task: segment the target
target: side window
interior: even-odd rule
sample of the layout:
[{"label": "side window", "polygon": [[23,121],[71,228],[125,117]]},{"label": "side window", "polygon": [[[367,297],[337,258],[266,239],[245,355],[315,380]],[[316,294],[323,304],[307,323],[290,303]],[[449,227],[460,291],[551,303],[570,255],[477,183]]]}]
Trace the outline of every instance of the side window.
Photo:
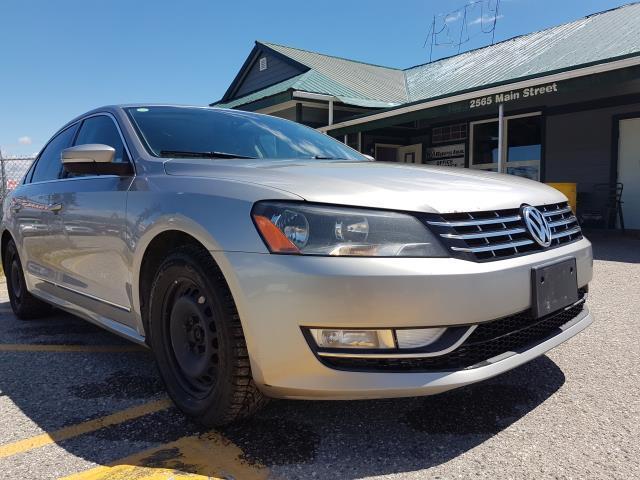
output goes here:
[{"label": "side window", "polygon": [[110,146],[115,149],[115,162],[128,162],[125,148],[116,126],[111,118],[106,116],[96,116],[84,120],[80,129],[74,145],[95,144],[102,144]]},{"label": "side window", "polygon": [[41,153],[38,159],[31,177],[31,182],[36,182],[59,179],[62,172],[61,152],[66,148],[70,147],[78,125],[73,125],[60,133],[52,139]]}]

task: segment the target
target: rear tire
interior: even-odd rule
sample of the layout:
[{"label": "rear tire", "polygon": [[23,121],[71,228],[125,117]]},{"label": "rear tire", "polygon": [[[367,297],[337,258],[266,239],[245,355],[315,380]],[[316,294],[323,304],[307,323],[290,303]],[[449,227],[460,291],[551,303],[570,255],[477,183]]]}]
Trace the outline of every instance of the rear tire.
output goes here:
[{"label": "rear tire", "polygon": [[149,327],[150,343],[163,381],[169,394],[180,410],[207,427],[224,425],[251,415],[267,402],[266,397],[259,391],[252,378],[246,343],[238,314],[230,292],[222,274],[208,251],[193,245],[188,245],[172,251],[159,268],[151,288],[149,303]]},{"label": "rear tire", "polygon": [[38,299],[28,292],[21,263],[15,242],[10,239],[6,246],[3,262],[3,266],[6,278],[8,292],[11,306],[14,313],[20,320],[29,320],[43,318],[51,313],[52,307],[48,304]]}]

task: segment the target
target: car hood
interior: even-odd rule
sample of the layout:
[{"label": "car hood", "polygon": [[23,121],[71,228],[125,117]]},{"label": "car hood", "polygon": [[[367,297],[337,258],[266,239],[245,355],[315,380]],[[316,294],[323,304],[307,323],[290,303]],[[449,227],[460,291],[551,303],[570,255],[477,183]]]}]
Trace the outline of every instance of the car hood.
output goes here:
[{"label": "car hood", "polygon": [[254,160],[170,159],[165,162],[165,172],[170,175],[217,178],[258,184],[292,193],[312,202],[412,211],[446,213],[515,208],[524,203],[538,205],[567,201],[565,197],[556,190],[541,183],[513,176],[451,167],[436,167],[385,162],[363,161],[287,160]]}]

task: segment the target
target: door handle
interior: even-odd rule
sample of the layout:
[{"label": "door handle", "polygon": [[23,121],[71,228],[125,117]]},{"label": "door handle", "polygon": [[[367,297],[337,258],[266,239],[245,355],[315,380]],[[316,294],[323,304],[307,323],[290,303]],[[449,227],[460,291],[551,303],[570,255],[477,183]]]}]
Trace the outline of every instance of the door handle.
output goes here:
[{"label": "door handle", "polygon": [[63,204],[61,203],[57,203],[49,205],[48,209],[52,212],[56,214],[62,210],[63,206]]}]

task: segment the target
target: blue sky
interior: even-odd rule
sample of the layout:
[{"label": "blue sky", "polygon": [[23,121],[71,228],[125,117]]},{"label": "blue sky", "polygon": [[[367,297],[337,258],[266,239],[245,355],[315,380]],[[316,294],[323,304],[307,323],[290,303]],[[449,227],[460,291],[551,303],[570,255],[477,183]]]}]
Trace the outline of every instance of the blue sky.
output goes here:
[{"label": "blue sky", "polygon": [[[257,39],[273,42],[388,66],[406,67],[429,62],[429,42],[424,46],[434,15],[445,14],[465,5],[469,0],[324,0],[320,2],[238,0],[234,1],[196,0],[166,1],[154,0],[2,0],[0,7],[0,146],[4,156],[35,154],[60,126],[73,117],[99,105],[132,102],[160,102],[204,105],[221,97]],[[599,0],[500,0],[495,41],[541,29],[624,4],[629,1]],[[462,50],[491,43],[491,34],[481,34],[480,29],[490,30],[494,0],[488,6],[476,5],[468,10],[469,40]],[[446,23],[450,29],[438,35],[438,43],[458,42],[461,14],[454,12],[447,17],[440,16],[437,31]],[[455,54],[458,47],[440,46],[434,49],[434,58]]]}]

